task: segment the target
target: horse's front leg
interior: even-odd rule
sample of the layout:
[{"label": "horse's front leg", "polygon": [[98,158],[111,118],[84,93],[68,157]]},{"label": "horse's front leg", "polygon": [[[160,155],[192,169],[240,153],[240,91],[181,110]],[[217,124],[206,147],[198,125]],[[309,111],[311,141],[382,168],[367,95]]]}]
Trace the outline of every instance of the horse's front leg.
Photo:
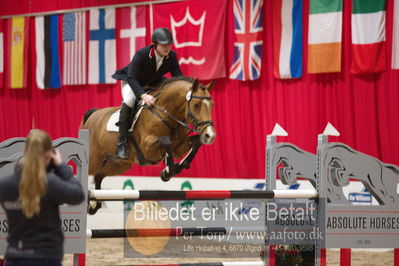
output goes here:
[{"label": "horse's front leg", "polygon": [[[102,202],[100,201],[96,201],[90,200],[88,206],[88,212],[90,215],[94,215],[101,207],[102,206]],[[95,188],[96,190],[100,190],[101,189],[101,185],[102,181],[105,176],[101,175],[96,175],[94,176]]]},{"label": "horse's front leg", "polygon": [[183,169],[189,169],[192,162],[202,144],[200,140],[200,135],[190,136],[189,143],[190,143],[192,147],[186,156],[181,160],[179,164],[175,164],[174,169],[175,174],[179,174]]},{"label": "horse's front leg", "polygon": [[160,136],[159,139],[160,146],[164,148],[165,152],[164,158],[166,167],[162,170],[160,175],[161,179],[165,182],[169,181],[175,174],[174,169],[174,165],[175,165],[173,157],[172,144],[171,140],[169,136]]}]

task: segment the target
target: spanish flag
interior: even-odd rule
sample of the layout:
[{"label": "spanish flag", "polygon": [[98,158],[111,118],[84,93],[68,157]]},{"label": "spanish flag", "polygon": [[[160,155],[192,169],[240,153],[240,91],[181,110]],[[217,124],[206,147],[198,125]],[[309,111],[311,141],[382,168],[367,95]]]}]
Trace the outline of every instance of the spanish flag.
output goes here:
[{"label": "spanish flag", "polygon": [[8,74],[6,80],[7,87],[14,88],[25,88],[27,81],[27,71],[28,33],[28,19],[24,17],[14,17],[9,20],[8,26],[8,50],[7,56],[9,57],[8,64]]}]

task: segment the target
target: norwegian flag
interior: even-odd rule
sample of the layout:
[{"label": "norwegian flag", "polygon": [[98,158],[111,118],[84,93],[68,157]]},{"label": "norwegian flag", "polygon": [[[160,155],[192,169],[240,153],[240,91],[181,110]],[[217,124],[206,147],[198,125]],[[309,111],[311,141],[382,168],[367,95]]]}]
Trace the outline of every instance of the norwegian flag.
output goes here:
[{"label": "norwegian flag", "polygon": [[230,79],[245,80],[254,80],[259,78],[261,69],[261,63],[263,40],[262,42],[263,24],[262,20],[263,6],[263,0],[234,0],[233,3],[234,7],[235,37],[233,62],[230,71]]}]

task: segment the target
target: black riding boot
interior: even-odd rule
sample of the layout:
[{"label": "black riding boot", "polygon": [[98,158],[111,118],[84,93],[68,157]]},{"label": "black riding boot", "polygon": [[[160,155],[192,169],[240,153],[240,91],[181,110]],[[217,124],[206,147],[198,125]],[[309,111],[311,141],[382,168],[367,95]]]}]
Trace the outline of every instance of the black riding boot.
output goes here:
[{"label": "black riding boot", "polygon": [[116,156],[120,159],[128,159],[129,154],[128,151],[128,141],[127,143],[128,132],[131,125],[131,116],[132,108],[123,103],[121,107],[118,125],[119,125],[119,140],[116,152]]}]

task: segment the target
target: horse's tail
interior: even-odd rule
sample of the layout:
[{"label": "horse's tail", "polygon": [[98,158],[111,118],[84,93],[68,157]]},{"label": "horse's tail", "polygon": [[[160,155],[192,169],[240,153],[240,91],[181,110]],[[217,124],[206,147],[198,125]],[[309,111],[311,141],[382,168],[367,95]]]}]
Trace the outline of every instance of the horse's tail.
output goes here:
[{"label": "horse's tail", "polygon": [[96,111],[100,109],[96,108],[91,108],[93,109],[89,109],[85,114],[83,118],[83,124],[81,124],[81,127],[83,127],[86,122],[91,115]]}]

